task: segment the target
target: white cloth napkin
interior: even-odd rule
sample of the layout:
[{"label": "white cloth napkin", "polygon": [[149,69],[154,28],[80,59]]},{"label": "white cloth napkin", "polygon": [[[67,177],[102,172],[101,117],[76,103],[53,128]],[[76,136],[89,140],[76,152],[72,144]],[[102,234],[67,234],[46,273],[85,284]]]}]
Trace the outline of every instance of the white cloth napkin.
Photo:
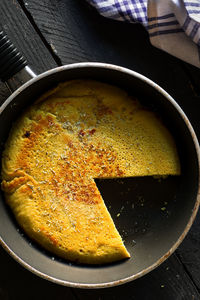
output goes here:
[{"label": "white cloth napkin", "polygon": [[106,17],[122,21],[134,23],[138,22],[143,24],[148,31],[151,43],[155,46],[173,55],[182,60],[200,68],[200,0],[124,0],[86,0],[97,9],[100,14]]}]

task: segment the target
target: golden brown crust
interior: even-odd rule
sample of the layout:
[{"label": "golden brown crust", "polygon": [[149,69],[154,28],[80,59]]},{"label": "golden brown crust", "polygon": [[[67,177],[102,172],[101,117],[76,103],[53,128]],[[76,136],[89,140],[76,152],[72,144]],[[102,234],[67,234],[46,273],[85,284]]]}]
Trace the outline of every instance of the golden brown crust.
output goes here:
[{"label": "golden brown crust", "polygon": [[41,97],[17,122],[11,132],[4,151],[2,163],[2,187],[5,192],[7,201],[13,210],[18,221],[28,234],[47,249],[65,258],[84,263],[104,263],[130,257],[122,241],[106,208],[93,178],[104,178],[138,176],[180,174],[180,167],[177,152],[173,139],[167,130],[153,113],[143,109],[139,103],[131,98],[123,91],[115,87],[93,81],[80,81],[76,80],[62,84],[54,90]]}]

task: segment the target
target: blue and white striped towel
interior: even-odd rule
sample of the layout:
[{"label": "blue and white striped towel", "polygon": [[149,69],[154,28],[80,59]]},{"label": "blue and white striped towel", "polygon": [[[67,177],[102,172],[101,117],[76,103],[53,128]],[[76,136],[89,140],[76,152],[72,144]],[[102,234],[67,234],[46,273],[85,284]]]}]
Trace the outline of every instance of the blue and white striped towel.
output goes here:
[{"label": "blue and white striped towel", "polygon": [[124,0],[86,0],[98,10],[100,14],[106,17],[122,21],[134,23],[138,22],[143,24],[148,31],[151,43],[155,46],[183,60],[200,68],[200,0]]}]

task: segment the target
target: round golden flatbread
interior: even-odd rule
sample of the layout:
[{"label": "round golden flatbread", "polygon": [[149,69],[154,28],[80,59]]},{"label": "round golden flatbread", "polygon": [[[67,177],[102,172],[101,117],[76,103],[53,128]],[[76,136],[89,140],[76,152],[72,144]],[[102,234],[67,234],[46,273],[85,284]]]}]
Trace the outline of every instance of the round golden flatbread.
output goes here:
[{"label": "round golden flatbread", "polygon": [[13,211],[18,222],[28,235],[50,251],[64,258],[81,263],[96,264],[111,262],[130,257],[105,205],[94,180],[96,178],[110,178],[135,176],[176,175],[180,174],[180,166],[175,143],[169,132],[155,114],[143,108],[139,102],[117,87],[90,80],[75,80],[61,84],[55,89],[45,94],[19,118],[12,128],[4,150],[2,161],[2,188],[5,193],[6,200]]}]

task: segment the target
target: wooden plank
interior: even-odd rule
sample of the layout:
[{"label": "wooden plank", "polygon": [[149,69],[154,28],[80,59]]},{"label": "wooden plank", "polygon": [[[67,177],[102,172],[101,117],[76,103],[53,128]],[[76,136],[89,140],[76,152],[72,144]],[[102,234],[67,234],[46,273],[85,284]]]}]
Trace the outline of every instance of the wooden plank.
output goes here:
[{"label": "wooden plank", "polygon": [[175,255],[173,255],[164,263],[158,268],[145,276],[130,283],[120,286],[106,289],[102,290],[75,290],[75,293],[80,300],[100,299],[103,300],[118,300],[124,299],[141,300],[151,300],[160,299],[164,300],[191,299],[200,299],[200,295],[190,279],[185,272],[182,265]]},{"label": "wooden plank", "polygon": [[[49,69],[57,66],[52,56],[46,48],[41,41],[41,39],[32,26],[24,13],[19,5],[16,1],[12,1],[0,0],[0,26],[19,50],[23,53],[32,69],[38,74]],[[10,92],[6,86],[0,81],[0,103],[1,105],[10,94]]]},{"label": "wooden plank", "polygon": [[[84,36],[80,33],[80,29],[76,29],[76,23],[71,15],[71,11],[67,9],[63,1],[41,1],[39,4],[38,1],[20,1],[20,3],[24,3],[24,8],[33,16],[35,21],[37,25],[40,24],[39,28],[44,36],[47,40],[53,51],[58,55],[61,60],[62,64],[67,64],[75,62],[82,61],[92,60],[93,56],[92,52],[85,52],[84,46],[83,48],[81,43],[84,43]],[[64,22],[64,28],[62,27]],[[79,18],[79,16],[76,17]]]},{"label": "wooden plank", "polygon": [[0,24],[3,29],[16,46],[24,55],[27,59],[30,66],[36,73],[40,73],[56,66],[57,66],[52,56],[44,45],[41,41],[41,39],[32,26],[16,0],[0,0]]},{"label": "wooden plank", "polygon": [[23,300],[35,300],[46,299],[50,300],[61,299],[67,299],[74,300],[76,299],[73,294],[72,289],[52,283],[41,278],[35,275],[28,271],[16,262],[0,247],[0,263],[1,267],[0,278],[0,300],[14,300],[18,299]]},{"label": "wooden plank", "polygon": [[[11,40],[22,53],[23,53],[32,69],[38,74],[49,69],[57,66],[51,54],[43,44],[41,41],[41,39],[34,29],[19,5],[15,0],[0,0],[0,28],[2,28]],[[0,106],[10,94],[10,92],[6,86],[0,81]]]},{"label": "wooden plank", "polygon": [[198,288],[200,291],[200,210],[199,212],[193,226],[192,227],[189,233],[180,247],[179,247],[177,252],[187,271],[188,272]]}]

